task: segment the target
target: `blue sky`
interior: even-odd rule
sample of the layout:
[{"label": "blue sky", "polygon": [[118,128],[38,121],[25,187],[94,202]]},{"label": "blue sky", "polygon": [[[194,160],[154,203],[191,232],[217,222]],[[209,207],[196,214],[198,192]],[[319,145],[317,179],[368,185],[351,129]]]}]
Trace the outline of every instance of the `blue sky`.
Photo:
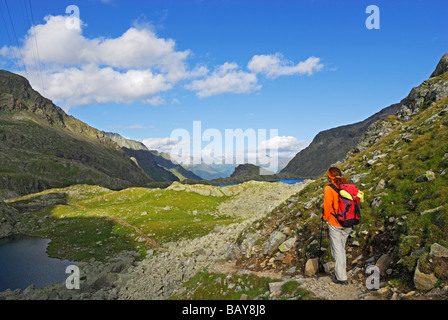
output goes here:
[{"label": "blue sky", "polygon": [[[2,15],[0,23],[0,68],[27,75],[33,87],[77,118],[101,130],[115,132],[166,151],[166,140],[174,129],[181,128],[192,131],[193,121],[202,121],[202,129],[278,129],[280,147],[289,157],[309,143],[319,131],[360,121],[406,96],[412,88],[428,78],[442,55],[448,51],[448,1],[389,1],[379,0],[333,1],[329,0],[279,1],[210,0],[206,1],[142,1],[98,0],[74,1],[0,0]],[[380,29],[367,30],[365,23],[370,14],[365,12],[368,5],[376,5],[380,11]],[[70,16],[65,10],[70,5],[77,5],[81,29],[67,30],[66,23]]]}]

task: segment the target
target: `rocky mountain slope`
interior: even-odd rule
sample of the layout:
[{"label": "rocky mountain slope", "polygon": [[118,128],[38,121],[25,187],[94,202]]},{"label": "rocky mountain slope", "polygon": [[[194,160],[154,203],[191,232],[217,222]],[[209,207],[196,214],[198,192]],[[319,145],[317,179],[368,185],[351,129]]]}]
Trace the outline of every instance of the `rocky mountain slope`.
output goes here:
[{"label": "rocky mountain slope", "polygon": [[[385,124],[378,121],[396,113],[401,120],[408,120],[420,110],[420,106],[438,100],[446,94],[443,82],[436,84],[432,83],[431,95],[428,95],[429,89],[429,84],[432,78],[437,78],[443,75],[448,63],[448,58],[445,54],[439,62],[435,70],[431,75],[429,79],[410,93],[409,96],[398,103],[385,108],[363,121],[353,124],[339,127],[320,132],[308,147],[298,153],[281,172],[294,174],[301,178],[317,178],[326,172],[327,168],[332,164],[347,158],[347,153],[353,149],[358,152],[367,146],[372,144],[380,136],[372,134],[375,130],[383,133],[387,133],[377,126]],[[375,136],[374,140],[369,141],[368,137]],[[354,147],[358,145],[361,149]]]},{"label": "rocky mountain slope", "polygon": [[285,168],[280,171],[282,173],[290,173],[302,178],[316,178],[324,174],[331,164],[341,160],[346,156],[347,152],[354,148],[362,135],[371,124],[390,115],[395,114],[398,110],[401,104],[393,104],[368,118],[363,121],[353,124],[338,127],[323,131],[317,134],[310,145],[306,148],[302,150],[289,162]]},{"label": "rocky mountain slope", "polygon": [[28,81],[21,76],[5,71],[0,71],[0,196],[4,198],[41,191],[48,188],[65,186],[81,183],[96,184],[114,189],[118,189],[136,185],[143,185],[153,180],[133,161],[125,153],[118,145],[101,132],[67,114],[61,109],[32,89]]},{"label": "rocky mountain slope", "polygon": [[[448,205],[446,201],[448,193],[448,53],[441,60],[431,78],[411,90],[410,94],[401,101],[398,112],[372,124],[346,159],[336,164],[342,169],[344,175],[359,186],[365,193],[365,201],[362,205],[362,223],[355,227],[347,242],[348,264],[351,285],[364,285],[369,275],[366,270],[369,265],[376,265],[381,273],[381,283],[388,285],[379,290],[377,298],[386,299],[446,298],[448,281]],[[310,276],[316,273],[320,234],[320,215],[323,203],[323,189],[328,183],[324,175],[313,182],[272,211],[267,217],[255,223],[238,238],[229,257],[236,259],[239,266],[251,270],[275,270]],[[322,264],[330,275],[334,264],[330,253],[328,238],[324,231]]]},{"label": "rocky mountain slope", "polygon": [[161,152],[154,150],[150,150],[151,153],[157,164],[175,175],[181,181],[186,179],[199,180],[203,180],[203,178],[197,174],[190,170],[186,168],[182,165],[173,163],[170,158],[169,154]]},{"label": "rocky mountain slope", "polygon": [[168,154],[160,153],[155,150],[150,150],[142,143],[131,139],[127,139],[116,133],[104,132],[104,134],[117,143],[127,155],[135,159],[143,170],[153,179],[156,181],[180,181],[186,179],[202,180],[202,178],[178,164],[174,164],[170,159]]}]

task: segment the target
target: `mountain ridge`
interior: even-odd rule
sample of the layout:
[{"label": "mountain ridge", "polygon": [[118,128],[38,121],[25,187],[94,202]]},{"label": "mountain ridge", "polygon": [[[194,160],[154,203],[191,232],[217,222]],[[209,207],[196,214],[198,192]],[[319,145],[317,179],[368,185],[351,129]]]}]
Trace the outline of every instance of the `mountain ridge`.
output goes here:
[{"label": "mountain ridge", "polygon": [[67,114],[50,100],[42,96],[32,88],[27,79],[19,75],[0,69],[0,157],[1,161],[0,170],[0,197],[5,198],[37,192],[54,187],[61,187],[79,183],[96,184],[113,189],[119,189],[137,185],[142,186],[153,181],[149,176],[126,155],[117,144],[100,131],[77,119]]},{"label": "mountain ridge", "polygon": [[176,164],[171,161],[168,154],[162,153],[155,150],[150,150],[141,142],[126,138],[123,137],[117,133],[108,132],[104,132],[106,136],[107,136],[117,143],[123,150],[127,154],[131,157],[135,158],[139,164],[148,175],[157,181],[180,181],[185,179],[202,180],[202,178],[179,164]]},{"label": "mountain ridge", "polygon": [[343,159],[347,152],[354,148],[364,132],[372,124],[378,120],[393,114],[399,110],[400,104],[397,103],[383,109],[364,120],[353,124],[345,125],[319,132],[308,147],[302,150],[293,157],[285,168],[280,171],[282,173],[290,173],[302,178],[316,178],[325,172],[331,164]]}]

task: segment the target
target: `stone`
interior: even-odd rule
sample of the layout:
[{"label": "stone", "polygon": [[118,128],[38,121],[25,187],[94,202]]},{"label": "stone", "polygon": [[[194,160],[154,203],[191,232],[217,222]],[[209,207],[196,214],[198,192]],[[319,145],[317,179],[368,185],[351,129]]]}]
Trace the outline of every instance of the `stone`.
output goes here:
[{"label": "stone", "polygon": [[403,295],[403,298],[408,298],[413,296],[417,293],[415,291],[411,291]]},{"label": "stone", "polygon": [[359,247],[360,245],[359,241],[352,241],[350,245],[355,247]]},{"label": "stone", "polygon": [[291,263],[293,260],[293,256],[289,253],[287,254],[286,255],[282,260],[281,260],[283,264],[291,264]]},{"label": "stone", "polygon": [[305,272],[304,272],[306,277],[311,277],[317,274],[318,270],[318,258],[312,258],[307,261],[305,267]]},{"label": "stone", "polygon": [[276,231],[274,231],[271,235],[267,244],[265,245],[263,253],[269,255],[273,253],[274,253],[283,242],[283,240],[284,242],[286,237],[282,232]]},{"label": "stone", "polygon": [[227,248],[225,256],[226,259],[235,260],[242,256],[242,253],[240,248],[236,243],[232,244]]},{"label": "stone", "polygon": [[421,272],[419,267],[420,261],[417,263],[417,267],[414,274],[414,284],[417,290],[423,290],[427,291],[433,289],[435,285],[438,280],[433,273],[429,274],[424,274],[426,273]]},{"label": "stone", "polygon": [[296,236],[285,241],[279,246],[279,250],[282,252],[286,252],[291,250],[293,248],[296,241]]},{"label": "stone", "polygon": [[285,271],[286,274],[292,274],[296,272],[297,269],[298,268],[294,266],[290,268]]},{"label": "stone", "polygon": [[333,261],[329,261],[331,262],[328,262],[323,265],[325,272],[325,273],[329,274],[333,271],[335,267],[335,263]]},{"label": "stone", "polygon": [[370,167],[374,165],[376,161],[377,160],[372,160],[374,159],[367,161],[367,166]]},{"label": "stone", "polygon": [[360,255],[354,259],[351,263],[353,265],[358,264],[358,262],[360,262],[363,257],[362,254]]},{"label": "stone", "polygon": [[430,250],[430,255],[435,257],[446,258],[448,257],[448,249],[444,247],[437,243],[432,244]]},{"label": "stone", "polygon": [[394,292],[390,300],[399,300],[399,297],[397,293],[395,292]]},{"label": "stone", "polygon": [[382,202],[382,201],[381,197],[376,197],[371,203],[371,207],[374,208],[376,208],[380,206]]},{"label": "stone", "polygon": [[269,289],[270,293],[275,295],[280,293],[281,291],[282,286],[287,282],[285,281],[281,281],[283,282],[277,282],[269,283]]},{"label": "stone", "polygon": [[377,185],[375,189],[376,190],[383,190],[385,188],[386,184],[385,180],[383,179],[381,179]]},{"label": "stone", "polygon": [[374,294],[381,297],[384,297],[389,294],[390,290],[389,287],[385,287],[378,289]]},{"label": "stone", "polygon": [[416,182],[420,182],[431,181],[435,179],[435,173],[430,170],[429,169],[426,173],[421,175],[417,176],[415,180]]},{"label": "stone", "polygon": [[379,270],[381,275],[384,275],[390,264],[391,260],[389,254],[383,254],[377,261],[375,265],[377,266]]}]

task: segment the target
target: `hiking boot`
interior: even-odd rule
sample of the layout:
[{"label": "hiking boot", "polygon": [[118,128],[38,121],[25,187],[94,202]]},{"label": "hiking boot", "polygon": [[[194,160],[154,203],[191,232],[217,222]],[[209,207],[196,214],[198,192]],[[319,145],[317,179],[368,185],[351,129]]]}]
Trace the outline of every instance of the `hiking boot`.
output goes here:
[{"label": "hiking boot", "polygon": [[348,285],[348,280],[343,280],[345,281],[338,280],[335,276],[333,279],[332,277],[332,282],[337,284],[344,285]]}]

